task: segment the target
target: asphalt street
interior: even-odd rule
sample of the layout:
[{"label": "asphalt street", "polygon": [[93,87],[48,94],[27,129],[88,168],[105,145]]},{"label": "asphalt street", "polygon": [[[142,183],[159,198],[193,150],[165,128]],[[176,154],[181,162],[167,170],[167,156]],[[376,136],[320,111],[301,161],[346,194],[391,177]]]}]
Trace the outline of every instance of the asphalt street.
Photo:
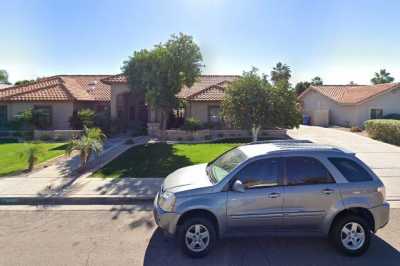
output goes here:
[{"label": "asphalt street", "polygon": [[307,265],[400,265],[400,209],[391,209],[391,222],[373,238],[369,251],[364,256],[355,258],[344,256],[337,252],[326,239],[314,237],[260,237],[227,239],[218,243],[217,247],[208,257],[201,259],[191,259],[184,256],[176,246],[174,241],[163,236],[154,223],[150,204],[123,206],[64,206],[48,208],[39,208],[19,206],[0,206],[0,265],[172,265],[176,266],[187,265]]}]

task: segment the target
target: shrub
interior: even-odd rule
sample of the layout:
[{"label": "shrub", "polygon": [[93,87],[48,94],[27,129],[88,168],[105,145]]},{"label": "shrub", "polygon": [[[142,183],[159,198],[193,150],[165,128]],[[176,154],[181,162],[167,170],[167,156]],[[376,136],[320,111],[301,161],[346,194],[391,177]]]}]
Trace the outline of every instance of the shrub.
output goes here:
[{"label": "shrub", "polygon": [[187,119],[186,119],[182,127],[180,128],[183,130],[191,131],[195,131],[201,129],[201,122],[197,119],[192,117]]},{"label": "shrub", "polygon": [[400,120],[400,114],[394,113],[392,113],[390,114],[386,115],[382,118],[386,119],[389,119]]},{"label": "shrub", "polygon": [[400,121],[396,120],[384,119],[377,119],[373,120],[369,120],[364,123],[364,126],[370,137],[381,141],[386,142],[391,144],[400,145]]}]

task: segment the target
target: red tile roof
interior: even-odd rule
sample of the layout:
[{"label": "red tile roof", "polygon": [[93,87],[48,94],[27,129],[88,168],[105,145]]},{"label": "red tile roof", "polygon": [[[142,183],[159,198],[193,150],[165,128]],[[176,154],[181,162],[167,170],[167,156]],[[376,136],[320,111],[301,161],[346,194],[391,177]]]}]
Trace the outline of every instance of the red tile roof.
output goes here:
[{"label": "red tile roof", "polygon": [[[222,100],[224,92],[223,88],[228,84],[240,76],[234,75],[201,75],[195,83],[190,87],[184,86],[180,92],[177,95],[178,98],[183,99],[201,101],[218,101]],[[128,81],[126,76],[122,74],[111,76],[101,80],[107,84],[126,84]],[[220,90],[212,86],[218,85]]]},{"label": "red tile roof", "polygon": [[[218,85],[223,88],[224,87],[231,82],[238,78],[240,76],[234,75],[201,75],[197,81],[190,88],[185,86],[182,89],[177,95],[178,98],[185,99],[191,99],[191,97],[197,95],[197,94],[206,90],[215,85]],[[212,92],[214,91],[210,91],[210,93]]]},{"label": "red tile roof", "polygon": [[308,92],[312,91],[316,91],[323,95],[340,104],[358,104],[396,88],[400,88],[400,83],[384,83],[386,84],[370,85],[331,85],[315,86],[311,86],[297,98],[302,99]]},{"label": "red tile roof", "polygon": [[13,86],[0,90],[0,101],[96,101],[109,102],[111,99],[111,86],[102,82],[103,79],[109,76],[107,75],[60,75],[41,79],[35,82],[30,84]]},{"label": "red tile roof", "polygon": [[126,83],[128,82],[127,77],[123,74],[120,74],[116,75],[110,76],[102,80],[104,83],[109,84],[122,83]]}]

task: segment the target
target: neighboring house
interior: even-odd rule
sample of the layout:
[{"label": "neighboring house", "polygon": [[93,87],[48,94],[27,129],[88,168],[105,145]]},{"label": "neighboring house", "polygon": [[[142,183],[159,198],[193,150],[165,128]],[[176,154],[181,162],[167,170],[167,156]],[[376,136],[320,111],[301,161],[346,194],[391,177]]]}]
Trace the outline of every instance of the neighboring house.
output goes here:
[{"label": "neighboring house", "polygon": [[47,124],[47,129],[70,129],[69,120],[73,113],[82,108],[91,108],[98,111],[102,111],[109,107],[111,96],[111,87],[107,84],[103,83],[102,80],[110,75],[59,75],[40,79],[33,83],[22,85],[8,87],[0,90],[0,124],[4,125],[6,121],[14,119],[16,115],[30,108],[38,109],[47,114],[48,119]]},{"label": "neighboring house", "polygon": [[400,83],[385,83],[387,84],[369,85],[335,85],[311,86],[298,97],[301,103],[304,114],[311,117],[311,123],[314,125],[326,126],[330,125],[349,126],[354,126],[361,127],[366,120],[380,118],[387,114],[396,113],[400,114]]},{"label": "neighboring house", "polygon": [[[177,98],[185,101],[185,108],[183,112],[185,118],[193,117],[199,120],[203,123],[210,122],[218,122],[221,120],[220,113],[220,105],[224,95],[225,86],[239,77],[232,75],[201,75],[191,88],[185,87],[177,94]],[[155,110],[147,109],[143,96],[136,96],[131,93],[126,76],[122,75],[116,75],[103,79],[104,83],[111,85],[112,89],[111,104],[111,117],[114,119],[119,119],[123,121],[124,126],[128,127],[138,123],[149,122],[159,122],[160,114]]]}]

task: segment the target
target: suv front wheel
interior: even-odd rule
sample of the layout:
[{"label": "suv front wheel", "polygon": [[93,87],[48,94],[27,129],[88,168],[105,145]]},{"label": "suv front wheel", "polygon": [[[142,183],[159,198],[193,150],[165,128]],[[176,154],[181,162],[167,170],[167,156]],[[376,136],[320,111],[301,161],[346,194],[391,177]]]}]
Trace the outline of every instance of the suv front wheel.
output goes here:
[{"label": "suv front wheel", "polygon": [[356,256],[362,255],[368,248],[369,246],[371,235],[371,229],[367,221],[361,217],[350,215],[341,218],[334,223],[331,233],[331,237],[334,243],[340,250],[349,255]]},{"label": "suv front wheel", "polygon": [[178,238],[179,244],[184,252],[185,253],[192,257],[202,257],[208,254],[215,244],[216,238],[216,232],[213,224],[207,219],[199,217],[199,218],[194,217],[190,218],[183,222],[182,226],[180,226],[178,233]]}]

